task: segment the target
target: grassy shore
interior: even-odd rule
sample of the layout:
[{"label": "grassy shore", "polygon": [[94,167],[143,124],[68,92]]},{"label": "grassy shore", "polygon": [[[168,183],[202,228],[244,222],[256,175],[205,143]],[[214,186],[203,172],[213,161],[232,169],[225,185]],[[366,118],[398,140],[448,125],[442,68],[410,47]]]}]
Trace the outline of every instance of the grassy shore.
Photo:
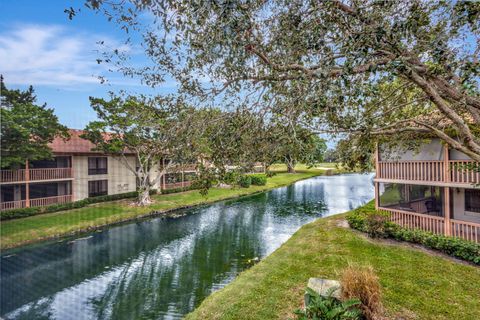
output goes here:
[{"label": "grassy shore", "polygon": [[378,274],[383,289],[384,303],[390,319],[480,319],[480,268],[464,264],[400,243],[369,240],[362,234],[342,226],[341,222],[346,215],[339,215],[317,220],[303,227],[275,252],[250,269],[242,273],[228,286],[208,297],[187,319],[286,319],[293,318],[292,311],[302,306],[303,293],[309,277],[316,277],[338,279],[341,272],[348,265],[371,265]]},{"label": "grassy shore", "polygon": [[0,222],[0,249],[10,248],[37,241],[59,237],[92,230],[104,226],[143,217],[153,212],[163,212],[178,208],[210,203],[217,201],[241,196],[263,191],[290,184],[296,181],[322,174],[325,170],[312,168],[308,170],[299,166],[297,174],[280,173],[269,179],[265,186],[252,186],[248,188],[221,189],[215,188],[209,190],[207,197],[200,195],[198,191],[190,191],[181,193],[153,196],[154,203],[147,207],[135,207],[130,205],[132,200],[126,200],[96,204],[83,208],[40,215],[19,219]]}]

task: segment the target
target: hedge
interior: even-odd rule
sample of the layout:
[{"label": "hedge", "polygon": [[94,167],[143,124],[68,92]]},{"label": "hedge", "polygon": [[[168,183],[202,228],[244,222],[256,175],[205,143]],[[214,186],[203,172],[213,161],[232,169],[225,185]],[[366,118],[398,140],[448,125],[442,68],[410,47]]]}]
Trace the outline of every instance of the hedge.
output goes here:
[{"label": "hedge", "polygon": [[[36,207],[24,208],[8,210],[0,212],[0,221],[22,218],[35,215],[47,213],[51,213],[66,210],[74,209],[84,207],[90,204],[117,200],[130,198],[134,198],[138,196],[137,190],[132,192],[110,195],[100,196],[88,198],[82,200],[60,204],[55,204],[47,206],[41,207]],[[150,190],[150,194],[154,194],[158,191],[155,189]]]},{"label": "hedge", "polygon": [[250,174],[251,182],[252,185],[262,186],[266,185],[267,181],[267,177],[266,174]]},{"label": "hedge", "polygon": [[251,176],[247,175],[242,175],[238,177],[238,181],[237,182],[239,186],[245,188],[249,188],[252,183],[252,179]]},{"label": "hedge", "polygon": [[195,185],[193,184],[191,185],[186,187],[174,188],[162,190],[162,194],[170,194],[175,193],[182,192],[190,190],[195,190],[199,188]]},{"label": "hedge", "polygon": [[[347,220],[350,226],[355,229],[366,232],[371,236],[377,237],[392,238],[400,241],[404,241],[422,245],[428,248],[442,252],[448,255],[480,265],[480,244],[458,238],[435,234],[425,231],[417,229],[407,229],[391,222],[386,219],[386,214],[373,210],[368,206],[354,210],[347,215]],[[383,221],[380,225],[379,221]]]}]

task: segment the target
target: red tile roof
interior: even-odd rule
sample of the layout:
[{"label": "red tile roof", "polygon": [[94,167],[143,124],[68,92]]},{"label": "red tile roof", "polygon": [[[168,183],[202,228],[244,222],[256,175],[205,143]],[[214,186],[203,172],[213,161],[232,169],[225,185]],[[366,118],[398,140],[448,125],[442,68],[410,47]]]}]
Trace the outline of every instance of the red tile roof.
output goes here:
[{"label": "red tile roof", "polygon": [[102,153],[102,152],[91,150],[95,148],[95,145],[88,140],[84,139],[80,137],[84,132],[83,130],[69,129],[70,138],[67,140],[63,140],[62,138],[56,137],[49,145],[53,152],[54,153]]}]

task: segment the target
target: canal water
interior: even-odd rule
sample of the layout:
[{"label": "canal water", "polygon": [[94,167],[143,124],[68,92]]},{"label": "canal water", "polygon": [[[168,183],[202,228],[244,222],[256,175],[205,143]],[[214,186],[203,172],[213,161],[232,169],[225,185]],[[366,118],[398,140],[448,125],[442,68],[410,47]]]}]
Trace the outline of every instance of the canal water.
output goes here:
[{"label": "canal water", "polygon": [[261,259],[273,252],[303,225],[317,218],[344,212],[364,204],[374,197],[372,175],[349,174],[334,176],[321,176],[298,182],[290,186],[238,199],[180,211],[184,215],[176,218],[155,218],[116,226],[78,238],[41,244],[3,252],[1,256],[0,295],[1,318],[9,319],[177,319],[194,309],[210,294],[231,282],[239,273],[252,265],[252,260]]}]

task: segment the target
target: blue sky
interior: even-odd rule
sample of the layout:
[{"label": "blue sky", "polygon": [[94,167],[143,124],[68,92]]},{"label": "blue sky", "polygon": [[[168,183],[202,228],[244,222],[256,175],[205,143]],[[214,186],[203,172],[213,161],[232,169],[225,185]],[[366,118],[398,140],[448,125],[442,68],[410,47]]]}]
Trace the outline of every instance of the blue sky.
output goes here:
[{"label": "blue sky", "polygon": [[[175,82],[169,79],[164,85],[153,90],[136,81],[108,71],[108,66],[96,63],[96,59],[102,57],[95,51],[99,48],[97,41],[103,41],[110,47],[129,51],[134,64],[148,64],[141,48],[126,47],[123,42],[126,38],[125,32],[112,22],[108,22],[104,16],[84,7],[84,0],[18,0],[12,1],[0,0],[0,73],[4,76],[6,87],[16,89],[24,89],[32,85],[36,91],[38,104],[47,103],[48,107],[53,108],[61,123],[71,128],[82,129],[91,121],[97,118],[89,103],[88,96],[101,97],[108,97],[108,92],[124,90],[130,93],[167,93],[175,90]],[[64,10],[71,7],[82,10],[70,21]],[[106,76],[110,83],[101,85],[98,75]],[[327,138],[328,144],[331,148],[334,142]]]},{"label": "blue sky", "polygon": [[[83,7],[83,1],[55,0],[18,0],[12,1],[0,0],[0,10],[2,18],[0,22],[0,72],[4,77],[7,88],[25,88],[33,84],[39,103],[44,103],[53,108],[62,123],[72,128],[83,128],[90,121],[95,119],[95,113],[90,109],[88,96],[107,97],[109,91],[116,91],[123,89],[130,92],[145,93],[153,92],[134,80],[109,72],[104,64],[97,64],[96,59],[100,58],[97,41],[103,41],[111,47],[127,50],[132,52],[132,48],[124,46],[125,33],[114,23],[110,22],[103,16]],[[69,20],[64,10],[70,7],[82,9],[73,20]],[[97,77],[99,75],[107,76],[110,81],[109,85],[101,84]],[[167,85],[163,88],[158,88],[157,92],[173,90]],[[140,63],[143,55],[133,55]]]}]

